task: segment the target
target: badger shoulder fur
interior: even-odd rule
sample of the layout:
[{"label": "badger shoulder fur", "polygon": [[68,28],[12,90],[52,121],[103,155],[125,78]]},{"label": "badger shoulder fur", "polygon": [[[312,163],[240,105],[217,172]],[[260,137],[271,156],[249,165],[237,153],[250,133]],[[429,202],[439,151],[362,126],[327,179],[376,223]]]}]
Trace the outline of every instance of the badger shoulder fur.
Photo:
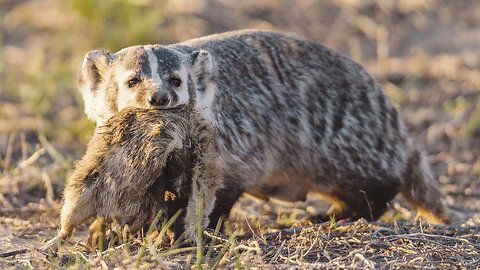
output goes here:
[{"label": "badger shoulder fur", "polygon": [[275,32],[252,30],[244,30],[208,36],[172,45],[151,45],[128,47],[116,53],[100,50],[87,53],[83,62],[79,78],[79,87],[85,102],[85,110],[89,118],[100,124],[126,106],[167,109],[192,105],[201,116],[202,121],[213,128],[215,143],[219,157],[217,165],[225,171],[224,178],[225,187],[216,193],[217,202],[211,216],[211,221],[228,213],[241,194],[247,192],[264,197],[275,197],[288,201],[304,200],[308,192],[322,193],[333,199],[331,213],[340,218],[347,217],[375,220],[386,210],[388,202],[398,193],[402,193],[418,211],[434,222],[450,222],[450,215],[443,201],[440,189],[432,174],[423,153],[411,139],[395,108],[385,95],[380,85],[359,64],[317,43]]},{"label": "badger shoulder fur", "polygon": [[[195,236],[195,225],[199,218],[204,224],[208,224],[208,216],[213,209],[216,191],[221,185],[221,173],[215,163],[217,157],[213,143],[210,127],[198,123],[196,114],[183,109],[163,110],[150,110],[134,108],[127,108],[108,120],[104,126],[98,127],[88,145],[86,153],[80,161],[76,163],[74,171],[68,179],[64,193],[64,204],[61,211],[61,229],[57,236],[44,247],[50,247],[57,239],[70,235],[74,229],[89,218],[99,218],[109,222],[116,221],[121,226],[128,225],[131,232],[135,232],[150,224],[154,216],[158,213],[164,218],[172,217],[179,209],[184,210],[174,230],[177,234],[185,232],[189,238]],[[197,213],[199,209],[203,209],[201,213]]]}]

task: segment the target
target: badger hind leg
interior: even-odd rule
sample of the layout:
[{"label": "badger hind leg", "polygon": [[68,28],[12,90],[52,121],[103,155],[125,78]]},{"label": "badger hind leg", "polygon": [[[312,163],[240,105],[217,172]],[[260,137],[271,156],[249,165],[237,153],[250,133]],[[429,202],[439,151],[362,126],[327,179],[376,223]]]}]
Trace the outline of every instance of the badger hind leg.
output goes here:
[{"label": "badger hind leg", "polygon": [[392,200],[398,192],[400,185],[398,181],[390,180],[390,179],[384,182],[380,185],[374,185],[366,188],[346,190],[341,195],[337,195],[342,202],[342,206],[344,207],[341,212],[336,214],[341,218],[349,218],[355,220],[362,218],[368,221],[375,221],[388,209],[388,202]]},{"label": "badger hind leg", "polygon": [[329,202],[331,206],[326,215],[320,215],[314,218],[315,221],[328,221],[333,216],[337,220],[346,219],[357,220],[362,218],[368,221],[373,221],[378,219],[388,208],[388,202],[392,200],[399,191],[400,187],[400,180],[386,177],[381,179],[365,179],[361,178],[348,181],[357,185],[345,185],[327,194],[321,193],[319,195],[321,199]]},{"label": "badger hind leg", "polygon": [[423,153],[417,149],[410,152],[404,174],[404,183],[400,193],[414,206],[417,212],[417,217],[420,216],[426,219],[430,223],[450,223],[453,221],[448,209],[443,200],[443,196],[438,183],[437,183],[433,177],[429,166]]}]

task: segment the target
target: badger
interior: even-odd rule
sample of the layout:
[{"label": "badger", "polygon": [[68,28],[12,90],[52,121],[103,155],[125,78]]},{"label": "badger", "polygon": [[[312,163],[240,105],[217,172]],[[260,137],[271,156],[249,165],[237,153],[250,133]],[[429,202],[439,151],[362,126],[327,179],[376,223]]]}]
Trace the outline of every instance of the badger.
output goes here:
[{"label": "badger", "polygon": [[189,239],[196,241],[195,230],[199,220],[204,224],[208,224],[208,216],[214,207],[215,193],[221,185],[221,172],[215,164],[216,153],[212,135],[211,128],[198,122],[194,112],[183,109],[162,110],[154,109],[126,108],[111,118],[102,126],[98,128],[89,143],[85,155],[76,165],[74,170],[67,182],[64,194],[64,202],[61,212],[61,228],[58,235],[44,245],[43,250],[50,248],[57,241],[65,238],[71,234],[75,228],[90,218],[97,218],[97,222],[110,223],[114,221],[124,228],[126,224],[132,233],[136,232],[151,223],[156,213],[165,219],[171,218],[179,209],[183,211],[173,228],[176,238],[183,234]]},{"label": "badger", "polygon": [[327,214],[341,218],[376,220],[388,207],[388,202],[400,193],[416,208],[417,213],[436,223],[451,221],[451,214],[442,198],[442,194],[423,153],[410,137],[397,111],[385,94],[380,84],[367,73],[364,68],[350,59],[317,43],[281,33],[255,30],[242,30],[207,36],[172,45],[142,45],[129,47],[114,53],[104,50],[97,50],[87,53],[82,64],[78,84],[84,101],[86,115],[100,126],[117,112],[129,106],[150,109],[169,109],[190,106],[200,115],[201,121],[212,128],[218,158],[215,163],[223,172],[223,187],[216,192],[215,206],[210,215],[210,227],[222,216],[228,215],[233,205],[244,191],[262,198],[275,198],[286,201],[303,201],[309,192],[321,195],[333,204]]}]

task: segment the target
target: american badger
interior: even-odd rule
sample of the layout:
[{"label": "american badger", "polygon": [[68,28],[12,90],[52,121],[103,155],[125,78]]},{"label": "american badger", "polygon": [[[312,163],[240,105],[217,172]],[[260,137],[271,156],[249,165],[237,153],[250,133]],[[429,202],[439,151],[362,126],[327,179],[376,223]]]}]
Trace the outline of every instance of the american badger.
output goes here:
[{"label": "american badger", "polygon": [[219,157],[217,164],[224,172],[224,187],[216,193],[216,203],[210,218],[212,224],[222,215],[227,215],[243,191],[265,198],[274,197],[289,201],[305,200],[307,192],[321,193],[332,200],[332,207],[329,212],[339,218],[363,218],[374,221],[386,210],[388,202],[399,192],[432,222],[450,222],[450,216],[442,200],[442,195],[423,154],[411,139],[395,108],[385,95],[380,85],[357,63],[319,44],[279,33],[264,31],[246,30],[207,36],[172,45],[149,45],[128,47],[116,53],[100,50],[87,53],[83,62],[79,78],[79,87],[85,102],[85,111],[89,118],[101,125],[116,112],[128,106],[166,109],[192,105],[204,122],[213,128],[215,142]]},{"label": "american badger", "polygon": [[44,249],[48,248],[58,239],[64,238],[71,234],[74,228],[91,217],[103,218],[107,221],[116,221],[122,226],[127,224],[132,232],[136,232],[151,221],[158,211],[166,218],[170,217],[180,209],[186,210],[174,230],[177,237],[185,231],[188,237],[194,237],[196,220],[201,214],[197,213],[197,209],[203,209],[204,224],[208,223],[208,216],[213,209],[216,190],[221,186],[221,174],[214,162],[216,156],[211,134],[210,128],[197,122],[196,115],[181,109],[165,110],[152,110],[127,108],[108,120],[105,125],[98,127],[89,144],[85,155],[76,165],[74,171],[67,182],[64,197],[65,201],[61,211],[61,229],[57,236],[45,245]]}]

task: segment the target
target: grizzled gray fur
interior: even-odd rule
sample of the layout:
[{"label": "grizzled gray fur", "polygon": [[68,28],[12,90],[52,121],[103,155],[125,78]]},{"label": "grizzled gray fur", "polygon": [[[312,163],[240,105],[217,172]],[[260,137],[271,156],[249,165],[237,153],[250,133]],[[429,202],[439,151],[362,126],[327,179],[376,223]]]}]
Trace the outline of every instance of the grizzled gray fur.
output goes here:
[{"label": "grizzled gray fur", "polygon": [[[74,229],[89,218],[98,218],[109,223],[115,220],[121,226],[128,225],[131,232],[135,232],[149,225],[156,213],[160,212],[165,219],[171,217],[180,209],[185,210],[173,230],[179,235],[185,232],[188,237],[195,237],[195,223],[204,215],[203,222],[208,223],[208,216],[214,207],[215,193],[221,185],[221,174],[214,162],[217,157],[213,143],[210,128],[198,122],[195,114],[182,109],[164,110],[151,110],[128,108],[115,115],[104,126],[98,127],[89,144],[85,155],[76,165],[74,170],[67,182],[64,195],[64,203],[61,213],[61,229],[57,236],[45,245],[44,249],[48,248],[58,240],[70,235]],[[197,213],[199,209],[203,209],[202,213]]]},{"label": "grizzled gray fur", "polygon": [[85,56],[79,79],[79,86],[83,96],[87,115],[100,125],[120,109],[128,106],[166,109],[188,105],[193,105],[205,123],[213,127],[215,143],[219,154],[217,165],[225,171],[223,188],[217,192],[215,207],[210,217],[211,222],[226,214],[244,191],[263,198],[273,197],[289,201],[304,200],[308,192],[318,193],[331,200],[332,207],[329,213],[341,218],[348,217],[375,220],[386,210],[388,202],[398,193],[402,193],[420,213],[433,222],[450,222],[450,217],[444,204],[438,184],[433,177],[424,155],[410,138],[395,108],[385,95],[380,85],[357,63],[319,44],[279,33],[264,31],[246,30],[208,36],[172,45],[151,45],[128,47],[114,54],[107,51],[92,51]]}]

